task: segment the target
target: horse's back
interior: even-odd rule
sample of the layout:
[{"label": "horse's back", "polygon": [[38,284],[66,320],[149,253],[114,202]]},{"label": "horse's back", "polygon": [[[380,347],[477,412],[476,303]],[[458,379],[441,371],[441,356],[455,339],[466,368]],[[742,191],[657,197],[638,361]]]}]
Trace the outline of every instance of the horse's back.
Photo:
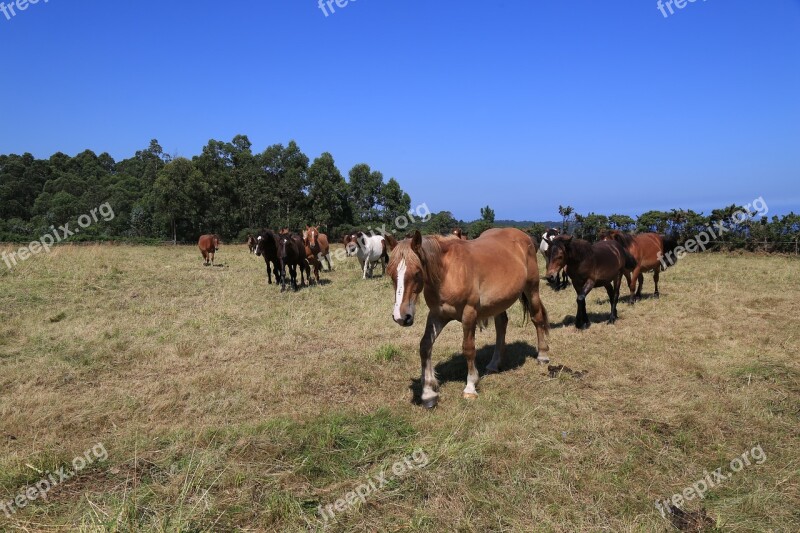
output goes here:
[{"label": "horse's back", "polygon": [[539,275],[535,248],[528,234],[514,228],[495,228],[485,231],[479,238],[468,241],[453,240],[450,247],[466,276],[471,276],[473,282],[477,282],[482,291],[488,287],[497,296],[503,298],[516,298],[526,285],[535,282]]}]

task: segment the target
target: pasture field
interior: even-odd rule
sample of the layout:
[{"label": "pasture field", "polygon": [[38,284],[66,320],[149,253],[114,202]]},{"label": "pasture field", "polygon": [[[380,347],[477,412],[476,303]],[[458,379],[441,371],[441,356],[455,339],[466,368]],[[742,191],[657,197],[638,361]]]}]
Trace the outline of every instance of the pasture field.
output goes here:
[{"label": "pasture field", "polygon": [[[99,443],[107,452],[107,461],[98,460],[9,516],[0,511],[0,530],[173,531],[667,531],[672,527],[655,506],[721,467],[730,476],[684,506],[710,531],[800,531],[800,378],[799,259],[779,256],[704,254],[689,256],[662,275],[661,300],[646,299],[631,308],[622,300],[617,325],[605,325],[609,308],[605,290],[594,290],[587,301],[593,327],[582,333],[570,325],[575,312],[575,291],[540,290],[550,318],[551,363],[586,373],[551,375],[533,359],[536,334],[517,303],[509,312],[509,370],[481,378],[478,401],[461,399],[466,377],[459,324],[450,324],[434,346],[434,363],[442,383],[439,407],[429,413],[411,402],[420,375],[417,349],[427,313],[423,305],[412,328],[402,329],[391,321],[393,291],[388,277],[361,281],[355,259],[335,263],[335,272],[322,274],[325,285],[285,294],[266,284],[264,262],[239,246],[223,246],[216,258],[223,267],[203,267],[197,247],[64,246],[31,258],[12,271],[0,267],[0,501],[7,502]],[[369,495],[323,519],[317,509],[334,504],[370,480],[377,484]],[[494,333],[492,324],[477,335],[479,369],[485,367],[492,353]],[[729,462],[758,446],[766,459],[731,472]],[[393,476],[391,466],[415,453],[428,460]],[[652,277],[647,275],[644,293],[652,294]],[[376,483],[388,468],[384,486]]]}]

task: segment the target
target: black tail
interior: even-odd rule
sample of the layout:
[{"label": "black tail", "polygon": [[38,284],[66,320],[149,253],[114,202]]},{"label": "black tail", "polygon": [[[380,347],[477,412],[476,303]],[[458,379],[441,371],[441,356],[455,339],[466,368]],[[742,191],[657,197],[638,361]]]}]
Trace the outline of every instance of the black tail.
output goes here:
[{"label": "black tail", "polygon": [[633,270],[636,266],[637,263],[635,258],[629,253],[627,249],[623,247],[622,249],[625,260],[625,268],[628,270]]},{"label": "black tail", "polygon": [[679,243],[677,239],[673,237],[668,237],[664,236],[662,239],[663,246],[662,255],[659,259],[661,263],[661,267],[662,271],[672,266],[674,266],[677,261],[677,257],[674,251],[679,245]]}]

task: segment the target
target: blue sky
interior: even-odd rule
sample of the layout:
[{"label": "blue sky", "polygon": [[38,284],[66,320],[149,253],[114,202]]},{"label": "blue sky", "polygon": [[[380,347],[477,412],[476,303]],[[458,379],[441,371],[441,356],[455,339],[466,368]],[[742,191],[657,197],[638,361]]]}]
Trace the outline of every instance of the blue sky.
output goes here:
[{"label": "blue sky", "polygon": [[450,210],[460,219],[477,219],[481,205],[491,204],[499,218],[553,219],[559,204],[570,204],[580,212],[637,214],[650,209],[689,208],[703,210],[764,196],[773,214],[800,210],[800,0],[697,0],[665,19],[653,1],[486,1],[358,0],[326,17],[314,0],[123,2],[42,0],[8,20],[0,13],[3,78],[0,84],[0,153],[30,152],[44,158],[59,150],[73,155],[87,148],[125,159],[156,137],[168,152],[191,157],[210,139],[229,140],[239,132],[248,135],[257,150],[294,138],[310,158],[330,150],[344,174],[359,161],[398,179],[416,204],[424,202],[433,210]]}]

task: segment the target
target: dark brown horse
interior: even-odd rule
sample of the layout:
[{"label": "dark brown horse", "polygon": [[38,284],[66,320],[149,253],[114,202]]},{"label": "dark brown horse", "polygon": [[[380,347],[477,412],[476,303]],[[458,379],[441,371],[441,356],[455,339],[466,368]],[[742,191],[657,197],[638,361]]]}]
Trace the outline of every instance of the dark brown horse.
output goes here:
[{"label": "dark brown horse", "polygon": [[274,271],[276,283],[280,283],[282,278],[280,268],[280,260],[278,250],[278,237],[273,231],[266,229],[261,232],[256,239],[256,243],[255,254],[263,257],[266,264],[268,284],[272,284],[272,271]]},{"label": "dark brown horse", "polygon": [[645,272],[652,272],[655,286],[654,297],[658,299],[660,295],[658,287],[659,277],[661,269],[673,265],[674,261],[661,261],[661,258],[671,256],[670,252],[677,247],[677,241],[656,233],[646,233],[631,235],[615,230],[607,230],[600,235],[602,240],[619,242],[636,260],[636,266],[631,270],[626,270],[624,274],[630,290],[630,305],[641,298],[642,288]]},{"label": "dark brown horse", "polygon": [[468,240],[467,236],[463,234],[463,230],[459,227],[452,230],[452,234],[462,240]]},{"label": "dark brown horse", "polygon": [[248,234],[246,243],[247,243],[249,250],[250,253],[255,254],[256,246],[257,246],[257,242],[256,238],[252,235]]},{"label": "dark brown horse", "polygon": [[305,245],[301,236],[296,234],[288,233],[282,233],[278,235],[278,254],[280,263],[281,279],[281,292],[284,292],[286,288],[286,270],[288,269],[291,280],[291,286],[294,291],[300,290],[297,281],[297,267],[300,268],[301,285],[305,286],[304,276],[310,277],[310,266],[305,254]]},{"label": "dark brown horse", "polygon": [[488,229],[479,238],[468,241],[442,236],[422,237],[418,230],[412,238],[400,242],[394,251],[388,269],[395,286],[394,321],[402,326],[413,326],[418,295],[423,292],[429,310],[426,328],[420,344],[422,375],[422,403],[427,409],[436,406],[438,399],[438,383],[434,374],[431,358],[433,344],[445,326],[452,321],[461,322],[463,327],[463,352],[467,362],[468,375],[463,397],[467,399],[477,398],[478,372],[475,365],[475,334],[477,325],[494,316],[496,331],[496,343],[493,357],[487,368],[488,373],[498,372],[505,362],[505,336],[508,322],[507,309],[518,300],[522,301],[524,314],[532,316],[538,339],[538,359],[540,363],[549,362],[546,336],[549,325],[546,311],[539,297],[539,276],[535,248],[529,236],[516,228]]},{"label": "dark brown horse", "polygon": [[219,249],[221,242],[220,238],[214,234],[207,234],[209,235],[204,235],[199,238],[198,245],[203,257],[205,266],[212,265],[214,264],[214,258],[215,254]]},{"label": "dark brown horse", "polygon": [[609,324],[613,324],[617,318],[617,305],[621,280],[625,270],[634,268],[635,260],[617,241],[600,241],[593,245],[585,240],[575,239],[571,236],[558,236],[551,239],[549,249],[549,262],[547,270],[547,279],[554,283],[559,270],[567,266],[577,297],[576,328],[587,329],[590,323],[586,309],[586,297],[595,286],[602,286],[606,288],[611,306]]},{"label": "dark brown horse", "polygon": [[332,267],[330,261],[330,255],[329,242],[327,236],[319,232],[318,226],[307,226],[303,234],[304,242],[309,246],[311,251],[319,264],[322,259],[327,264],[328,272],[332,271]]}]

